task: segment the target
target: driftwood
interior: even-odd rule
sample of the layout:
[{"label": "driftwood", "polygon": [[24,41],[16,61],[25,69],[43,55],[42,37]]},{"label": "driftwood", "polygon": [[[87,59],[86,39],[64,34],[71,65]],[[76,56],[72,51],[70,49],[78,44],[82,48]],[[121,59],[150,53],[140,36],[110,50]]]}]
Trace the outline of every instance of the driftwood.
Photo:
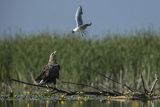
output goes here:
[{"label": "driftwood", "polygon": [[50,89],[52,89],[52,91],[57,91],[53,93],[64,93],[66,95],[76,95],[80,94],[93,95],[102,95],[107,96],[105,95],[110,96],[118,96],[123,94],[117,92],[115,93],[107,91],[103,91],[95,87],[89,85],[83,84],[74,83],[68,82],[64,82],[63,80],[63,83],[73,84],[76,85],[80,85],[93,88],[99,90],[99,91],[90,92],[86,91],[81,91],[83,92],[77,91],[67,91],[60,89],[59,89],[55,87],[53,87],[41,85],[34,84],[22,81],[14,79],[11,79],[12,81],[17,82],[19,83],[28,85],[38,87]]},{"label": "driftwood", "polygon": [[117,96],[123,96],[121,97],[120,98],[124,97],[127,98],[139,100],[148,100],[159,99],[160,97],[159,95],[153,94],[154,90],[156,90],[155,87],[157,83],[158,79],[156,73],[155,76],[155,80],[154,80],[149,92],[148,90],[147,90],[143,75],[142,76],[142,72],[140,76],[141,77],[143,89],[144,91],[142,92],[139,90],[134,89],[127,85],[114,80],[114,79],[111,78],[101,73],[98,72],[96,73],[110,80],[114,83],[121,85],[124,87],[125,87],[130,91],[126,93],[121,93],[117,91],[115,91],[111,89],[110,90],[112,91],[102,90],[101,88],[94,86],[89,85],[87,84],[77,83],[71,82],[61,81],[61,83],[68,84],[77,85],[91,88],[97,91],[72,91],[70,90],[68,91],[56,88],[57,87],[52,87],[48,86],[40,85],[35,84],[21,81],[20,80],[12,79],[11,80],[15,82],[32,86],[44,88],[51,89],[52,93],[53,92],[52,94],[59,93],[63,93],[63,94],[71,96],[72,95],[96,95],[109,96],[113,96],[111,97],[115,96],[118,98]]},{"label": "driftwood", "polygon": [[83,92],[85,94],[89,93],[93,93],[94,94],[95,93],[95,95],[105,95],[118,96],[123,94],[119,92],[114,90],[111,90],[112,92],[100,89],[101,88],[95,87],[94,87],[90,85],[80,83],[68,82],[62,81],[60,82],[70,84],[83,86],[92,88],[98,90],[98,92]]},{"label": "driftwood", "polygon": [[[142,74],[141,72],[141,76],[142,84],[143,88],[144,92],[143,92],[139,90],[134,89],[129,86],[125,84],[119,83],[121,82],[116,81],[113,79],[99,72],[95,72],[98,74],[102,76],[103,77],[107,78],[107,79],[112,81],[113,82],[123,86],[124,88],[125,86],[128,90],[132,91],[127,94],[132,97],[130,98],[133,99],[137,99],[138,100],[143,99],[147,100],[145,99],[159,99],[160,97],[159,95],[155,95],[153,94],[154,90],[157,90],[155,88],[156,84],[158,81],[157,75],[155,73],[155,79],[151,87],[150,91],[147,90],[143,75]],[[159,87],[158,89],[160,89]]]},{"label": "driftwood", "polygon": [[63,83],[70,84],[83,86],[92,88],[97,90],[101,92],[104,91],[102,90],[97,87],[96,87],[89,85],[80,83],[76,83],[72,82],[60,81]]},{"label": "driftwood", "polygon": [[123,84],[117,81],[116,81],[109,77],[99,72],[96,72],[97,74],[103,76],[101,77],[107,78],[107,79],[112,81],[113,82],[123,86],[124,87],[125,87],[132,92],[136,91],[134,90],[136,89],[133,89],[126,84]]},{"label": "driftwood", "polygon": [[65,93],[70,94],[68,91],[62,90],[55,87],[46,86],[42,85],[33,84],[31,83],[25,82],[18,80],[14,79],[10,79],[13,81],[24,84],[33,86],[38,87],[44,88],[51,89],[54,91],[56,91],[60,93]]}]

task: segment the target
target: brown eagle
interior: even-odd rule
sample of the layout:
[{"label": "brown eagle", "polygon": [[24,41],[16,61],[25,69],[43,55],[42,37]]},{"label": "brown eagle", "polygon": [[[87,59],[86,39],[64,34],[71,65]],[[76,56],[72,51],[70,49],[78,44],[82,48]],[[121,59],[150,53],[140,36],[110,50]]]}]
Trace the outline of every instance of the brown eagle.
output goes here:
[{"label": "brown eagle", "polygon": [[50,54],[49,60],[47,65],[43,68],[40,74],[35,80],[39,85],[42,85],[50,83],[54,83],[55,86],[56,84],[56,79],[60,78],[59,77],[60,66],[61,65],[57,64],[56,59],[56,51],[54,51],[54,52]]}]

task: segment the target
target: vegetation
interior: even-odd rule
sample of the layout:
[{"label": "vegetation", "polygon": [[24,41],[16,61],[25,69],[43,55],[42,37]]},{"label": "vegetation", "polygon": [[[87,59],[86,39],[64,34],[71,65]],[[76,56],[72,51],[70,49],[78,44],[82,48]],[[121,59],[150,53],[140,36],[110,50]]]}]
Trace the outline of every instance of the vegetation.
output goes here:
[{"label": "vegetation", "polygon": [[[155,32],[147,31],[143,32],[143,31],[132,34],[123,35],[119,34],[115,34],[112,36],[107,36],[102,39],[98,39],[82,38],[81,36],[77,35],[63,34],[65,35],[51,34],[47,33],[24,35],[19,34],[19,36],[3,38],[0,39],[0,83],[1,89],[5,89],[3,88],[11,85],[10,79],[12,78],[20,80],[29,82],[33,82],[35,77],[39,74],[42,68],[47,64],[50,53],[56,50],[57,52],[57,60],[61,67],[60,76],[60,80],[73,82],[90,84],[95,86],[99,86],[104,88],[109,86],[110,87],[120,87],[114,84],[96,73],[96,72],[100,72],[107,75],[113,79],[122,83],[126,83],[135,88],[138,89],[142,88],[142,85],[140,77],[142,70],[144,75],[145,81],[148,87],[154,79],[154,75],[156,72],[159,77],[160,65],[160,34]],[[73,85],[66,85],[59,82],[59,87],[72,88]]]}]

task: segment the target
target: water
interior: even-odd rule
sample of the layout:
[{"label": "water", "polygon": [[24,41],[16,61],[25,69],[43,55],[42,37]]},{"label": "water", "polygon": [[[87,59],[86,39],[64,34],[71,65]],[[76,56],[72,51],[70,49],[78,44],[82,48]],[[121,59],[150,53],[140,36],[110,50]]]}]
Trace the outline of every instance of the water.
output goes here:
[{"label": "water", "polygon": [[1,100],[0,103],[0,107],[160,107],[160,101],[149,101],[145,102],[137,101],[96,101],[98,100],[94,101],[59,101],[43,100],[35,100],[31,101],[27,100],[9,100],[11,101],[7,100],[6,101]]}]

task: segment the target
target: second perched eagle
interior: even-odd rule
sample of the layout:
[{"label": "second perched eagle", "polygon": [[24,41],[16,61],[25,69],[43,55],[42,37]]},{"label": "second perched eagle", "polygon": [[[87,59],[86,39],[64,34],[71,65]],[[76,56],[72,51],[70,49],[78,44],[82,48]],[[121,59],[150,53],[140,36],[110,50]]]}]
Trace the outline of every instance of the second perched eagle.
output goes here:
[{"label": "second perched eagle", "polygon": [[35,80],[39,85],[47,84],[50,83],[54,83],[55,86],[56,84],[56,79],[60,78],[59,77],[60,66],[61,65],[57,64],[56,59],[56,51],[54,51],[54,52],[50,54],[49,60],[48,63],[43,69],[40,74]]}]

